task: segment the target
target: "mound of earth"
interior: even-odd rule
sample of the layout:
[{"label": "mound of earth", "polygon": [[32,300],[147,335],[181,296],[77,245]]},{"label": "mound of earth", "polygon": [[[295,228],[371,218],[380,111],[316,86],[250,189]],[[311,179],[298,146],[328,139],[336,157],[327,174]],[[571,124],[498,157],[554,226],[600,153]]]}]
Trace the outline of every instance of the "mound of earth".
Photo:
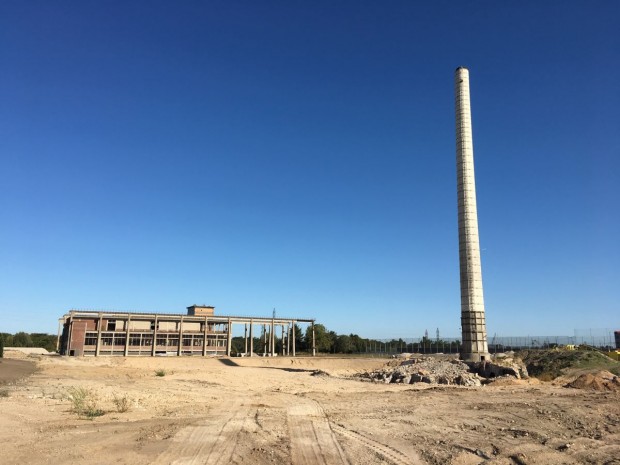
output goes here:
[{"label": "mound of earth", "polygon": [[565,385],[565,387],[580,389],[586,389],[600,391],[620,391],[620,378],[607,371],[597,371],[599,372],[582,374],[573,381]]},{"label": "mound of earth", "polygon": [[522,351],[517,354],[524,362],[530,375],[543,380],[552,380],[563,375],[572,370],[608,370],[620,375],[620,363],[597,351],[591,350],[576,350],[551,349],[547,350],[526,350]]},{"label": "mound of earth", "polygon": [[413,358],[408,360],[388,363],[382,368],[377,370],[364,372],[357,376],[362,379],[375,382],[392,383],[412,384],[421,382],[431,384],[455,385],[468,386],[480,386],[482,379],[475,373],[471,373],[468,365],[456,359],[445,359],[429,357],[424,357],[420,358]]},{"label": "mound of earth", "polygon": [[44,348],[38,347],[5,347],[4,350],[7,354],[7,357],[13,358],[17,358],[18,354],[31,355],[47,355],[51,353]]}]

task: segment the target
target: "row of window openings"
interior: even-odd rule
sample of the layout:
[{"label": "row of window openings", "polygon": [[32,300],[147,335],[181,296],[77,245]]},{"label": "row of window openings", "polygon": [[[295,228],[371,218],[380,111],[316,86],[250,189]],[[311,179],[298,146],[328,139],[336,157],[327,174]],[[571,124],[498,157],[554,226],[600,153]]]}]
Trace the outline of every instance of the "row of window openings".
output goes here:
[{"label": "row of window openings", "polygon": [[[113,320],[107,320],[106,331],[121,331],[127,329],[126,320],[119,321]],[[146,330],[155,331],[155,321],[150,322],[150,325],[142,321],[133,322],[129,321],[130,329],[141,330]],[[159,321],[157,330],[168,331],[178,331],[180,326],[180,322],[175,322]],[[183,325],[186,330],[204,331],[204,323],[192,322],[188,322]],[[227,325],[223,324],[218,325],[214,324],[209,324],[209,331],[215,331],[217,326],[224,327]],[[131,328],[132,323],[143,323],[137,327]]]},{"label": "row of window openings", "polygon": [[[119,337],[113,337],[105,336],[101,338],[101,344],[104,346],[111,346],[115,345],[120,346],[124,346],[126,342],[126,338],[121,336]],[[144,337],[129,337],[129,346],[152,346],[153,338],[148,336]],[[173,346],[178,347],[179,338],[170,337],[168,338],[157,338],[157,346]],[[183,346],[195,346],[202,347],[204,339],[199,337],[193,338],[183,338]],[[207,346],[226,347],[226,340],[222,339],[211,339],[207,338]],[[95,346],[97,343],[97,336],[88,336],[85,340],[85,346]]]}]

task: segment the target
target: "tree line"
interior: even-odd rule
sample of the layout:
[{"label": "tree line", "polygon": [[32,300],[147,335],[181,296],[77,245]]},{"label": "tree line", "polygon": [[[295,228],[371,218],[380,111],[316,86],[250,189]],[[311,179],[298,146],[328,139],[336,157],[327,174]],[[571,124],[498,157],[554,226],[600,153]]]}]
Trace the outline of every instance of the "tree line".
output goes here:
[{"label": "tree line", "polygon": [[[429,338],[427,333],[417,342],[407,342],[402,339],[382,340],[361,337],[355,334],[339,334],[329,330],[323,324],[314,324],[316,353],[346,354],[365,353],[395,354],[404,352],[417,353],[458,353],[460,349],[460,341],[451,341],[443,340],[438,337],[434,339]],[[2,353],[2,347],[42,347],[51,352],[56,350],[56,335],[41,333],[33,333],[19,332],[14,334],[6,333],[0,333],[0,358]],[[304,332],[299,325],[294,325],[295,344],[296,352],[311,352],[312,346],[312,327],[308,326]],[[269,352],[265,344],[265,334],[257,331],[254,338],[254,353],[260,354]],[[232,337],[232,353],[245,353],[245,337]],[[276,330],[275,345],[275,353],[282,353],[283,345],[287,343]],[[292,340],[289,344],[289,351],[292,345]],[[248,352],[250,346],[248,341]]]},{"label": "tree line", "polygon": [[0,345],[4,347],[41,347],[51,352],[56,352],[56,346],[57,336],[55,335],[43,333],[34,333],[18,332],[14,334],[6,333],[0,333]]},{"label": "tree line", "polygon": [[[355,334],[339,334],[329,330],[323,324],[314,324],[315,346],[318,353],[330,353],[334,354],[375,353],[394,354],[406,352],[415,353],[458,353],[460,349],[460,341],[451,341],[443,340],[438,337],[434,339],[429,338],[427,333],[416,342],[407,342],[401,338],[388,341],[361,337]],[[299,326],[295,324],[294,328],[296,352],[310,352],[312,348],[312,327],[308,326],[304,333]],[[265,343],[265,333],[261,331],[258,336],[254,335],[254,352],[258,354],[268,353],[268,339]],[[246,352],[244,337],[233,337],[231,349],[234,354]],[[282,353],[283,344],[287,343],[276,330],[275,345],[275,353]],[[247,351],[250,351],[250,344],[248,339]],[[292,341],[287,346],[292,346]]]}]

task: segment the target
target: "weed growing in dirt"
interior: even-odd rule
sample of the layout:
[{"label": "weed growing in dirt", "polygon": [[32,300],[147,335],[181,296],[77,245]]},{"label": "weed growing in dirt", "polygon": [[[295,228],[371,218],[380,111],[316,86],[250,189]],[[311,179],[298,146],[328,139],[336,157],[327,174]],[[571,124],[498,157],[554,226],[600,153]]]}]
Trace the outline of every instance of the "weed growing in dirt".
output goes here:
[{"label": "weed growing in dirt", "polygon": [[167,373],[165,370],[161,369],[155,371],[156,376],[160,377],[164,377]]},{"label": "weed growing in dirt", "polygon": [[9,397],[9,390],[7,389],[1,389],[0,392],[0,396],[1,398],[5,398]]},{"label": "weed growing in dirt", "polygon": [[119,413],[123,413],[127,412],[130,408],[130,407],[131,402],[127,395],[119,396],[115,394],[113,398],[113,402],[116,407],[116,408]]},{"label": "weed growing in dirt", "polygon": [[72,405],[72,411],[81,417],[92,419],[104,415],[104,411],[98,407],[96,394],[84,387],[70,387],[67,392],[67,397]]}]

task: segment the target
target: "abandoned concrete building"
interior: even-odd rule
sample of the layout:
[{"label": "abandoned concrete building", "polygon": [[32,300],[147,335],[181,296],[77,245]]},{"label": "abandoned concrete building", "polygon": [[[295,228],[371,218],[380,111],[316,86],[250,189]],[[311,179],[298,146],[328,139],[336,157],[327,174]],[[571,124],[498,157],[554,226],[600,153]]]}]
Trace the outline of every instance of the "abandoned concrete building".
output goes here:
[{"label": "abandoned concrete building", "polygon": [[[254,351],[255,327],[259,326],[262,351],[261,355],[267,356],[284,355],[296,356],[294,328],[297,323],[311,324],[312,342],[311,346],[312,356],[316,353],[314,335],[314,319],[295,318],[251,317],[215,315],[215,307],[194,305],[187,308],[187,314],[144,313],[105,311],[92,311],[72,310],[59,319],[58,350],[61,355],[80,356],[172,356],[193,355],[197,356],[232,355],[233,324],[244,325],[244,351],[239,354],[250,356],[256,355]],[[276,353],[276,340],[278,332],[281,336],[278,353]]]}]

